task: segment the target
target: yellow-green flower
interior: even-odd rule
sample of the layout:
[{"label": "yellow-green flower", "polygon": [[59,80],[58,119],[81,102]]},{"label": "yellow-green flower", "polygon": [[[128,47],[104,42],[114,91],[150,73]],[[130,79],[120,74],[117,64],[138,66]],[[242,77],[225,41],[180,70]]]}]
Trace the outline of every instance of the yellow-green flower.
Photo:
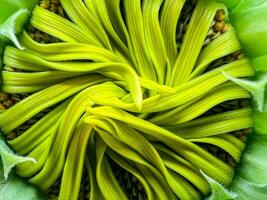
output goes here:
[{"label": "yellow-green flower", "polygon": [[[74,200],[79,198],[116,200],[127,199],[175,199],[190,200],[210,198],[215,200],[238,199],[266,199],[267,174],[264,170],[266,159],[266,121],[265,89],[267,78],[265,66],[267,62],[267,21],[267,3],[262,0],[246,0],[240,1],[217,0],[43,0],[35,7],[37,1],[15,1],[1,0],[0,8],[4,13],[0,18],[0,50],[2,71],[0,101],[0,129],[2,133],[0,140],[0,153],[2,161],[0,172],[5,180],[0,189],[0,199],[41,199],[54,198],[53,187],[59,186],[59,199]],[[43,193],[50,194],[50,197],[43,196],[33,185],[37,186]],[[24,28],[28,16],[30,16],[28,28]],[[27,184],[18,177],[24,177],[31,185]],[[14,166],[14,171],[7,177]],[[3,136],[7,138],[8,147]],[[125,177],[126,182],[120,178]]]}]

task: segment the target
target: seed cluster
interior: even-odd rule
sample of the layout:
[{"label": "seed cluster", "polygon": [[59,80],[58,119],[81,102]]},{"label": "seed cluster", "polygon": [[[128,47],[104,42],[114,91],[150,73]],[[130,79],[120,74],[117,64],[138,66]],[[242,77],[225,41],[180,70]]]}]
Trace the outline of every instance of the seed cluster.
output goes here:
[{"label": "seed cluster", "polygon": [[21,44],[25,47],[23,51],[10,46],[6,47],[4,59],[5,67],[1,97],[1,103],[10,99],[11,95],[5,94],[25,93],[29,94],[0,115],[0,128],[9,138],[9,144],[18,154],[35,158],[38,164],[23,163],[16,166],[16,172],[45,191],[50,190],[50,198],[56,198],[59,189],[59,199],[193,199],[200,199],[209,193],[210,188],[202,172],[225,186],[231,183],[235,163],[239,161],[242,152],[245,146],[245,135],[252,125],[251,112],[248,101],[250,96],[247,91],[228,80],[224,73],[234,77],[245,77],[253,75],[253,71],[248,60],[242,55],[240,46],[232,26],[228,24],[224,6],[211,0],[188,1],[138,0],[123,1],[103,0],[88,1],[74,0],[49,1],[44,0],[34,10],[28,32],[24,31],[20,39]]}]

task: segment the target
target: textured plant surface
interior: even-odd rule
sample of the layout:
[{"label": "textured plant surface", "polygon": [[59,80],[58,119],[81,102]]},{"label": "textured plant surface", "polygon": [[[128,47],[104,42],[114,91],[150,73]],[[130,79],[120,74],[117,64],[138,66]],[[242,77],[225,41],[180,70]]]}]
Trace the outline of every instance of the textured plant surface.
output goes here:
[{"label": "textured plant surface", "polygon": [[[224,5],[212,0],[198,0],[194,7],[195,1],[173,0],[83,0],[61,0],[62,10],[58,3],[54,11],[48,1],[43,1],[34,10],[30,20],[33,31],[23,31],[19,41],[24,50],[9,46],[5,48],[1,90],[12,95],[19,93],[28,93],[21,100],[12,106],[1,104],[4,108],[10,107],[0,115],[0,127],[3,133],[11,138],[8,142],[12,149],[20,155],[32,158],[37,162],[28,161],[16,164],[16,174],[26,178],[44,191],[48,191],[61,178],[59,199],[77,199],[86,173],[90,187],[85,196],[90,199],[202,199],[212,190],[217,191],[232,182],[235,163],[239,162],[245,143],[244,134],[252,125],[252,110],[246,102],[250,95],[246,89],[249,83],[235,79],[255,75],[248,59],[239,53],[241,48],[233,28],[227,22],[227,13]],[[135,191],[128,192],[117,173],[118,169],[123,174],[130,174],[143,194],[134,195]],[[235,194],[225,191],[220,198],[234,198]],[[3,93],[3,100],[3,101],[8,98]],[[28,127],[21,131],[20,127]]]}]

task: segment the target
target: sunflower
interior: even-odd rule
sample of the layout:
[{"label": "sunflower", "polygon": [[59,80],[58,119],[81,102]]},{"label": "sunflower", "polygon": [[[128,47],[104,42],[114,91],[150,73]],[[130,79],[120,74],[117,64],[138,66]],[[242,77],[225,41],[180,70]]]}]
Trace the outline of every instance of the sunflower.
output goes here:
[{"label": "sunflower", "polygon": [[264,1],[166,0],[71,0],[14,1],[2,0],[0,4],[6,7],[0,21],[0,50],[2,70],[0,100],[0,154],[2,159],[1,172],[4,181],[0,190],[0,199],[60,199],[64,200],[87,199],[121,200],[126,199],[169,199],[194,200],[207,198],[220,200],[256,198],[260,200],[266,198],[266,174],[263,170],[266,159],[264,152],[266,148],[265,108],[264,101],[267,77],[265,73],[267,39],[266,34],[266,11],[267,5]]}]

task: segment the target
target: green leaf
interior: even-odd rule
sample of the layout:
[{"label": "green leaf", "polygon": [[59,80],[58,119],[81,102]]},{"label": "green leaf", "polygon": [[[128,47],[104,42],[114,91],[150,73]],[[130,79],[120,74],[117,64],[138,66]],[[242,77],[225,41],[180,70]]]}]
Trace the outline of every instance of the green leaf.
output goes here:
[{"label": "green leaf", "polygon": [[19,9],[19,10],[10,16],[4,23],[0,25],[0,39],[5,42],[9,39],[10,40],[20,49],[24,49],[23,48],[20,44],[16,36],[16,32],[17,34],[23,27],[25,22],[29,15],[29,11],[26,9]]},{"label": "green leaf", "polygon": [[39,0],[26,0],[18,1],[4,0],[0,0],[0,6],[4,6],[3,12],[1,12],[0,23],[0,39],[2,42],[6,42],[7,40],[11,40],[18,48],[22,49],[22,47],[19,43],[17,39],[16,34],[19,34],[23,27],[24,27],[27,20],[30,15],[30,11],[38,1]]},{"label": "green leaf", "polygon": [[206,200],[229,200],[237,198],[237,195],[234,193],[229,191],[222,185],[215,180],[210,177],[204,173],[202,172],[201,172],[208,182],[211,188],[211,195],[206,198]]},{"label": "green leaf", "polygon": [[[267,135],[266,121],[267,117],[267,103],[265,100],[265,103],[263,107],[263,111],[262,112],[258,111],[255,111],[254,114],[254,131],[258,134],[263,135]],[[266,90],[265,92],[265,97],[266,95]]]},{"label": "green leaf", "polygon": [[266,22],[267,14],[266,10],[267,8],[267,2],[264,0],[241,0],[230,12],[230,19],[235,28],[244,50],[247,54],[247,55],[251,57],[262,56],[267,54],[266,46],[267,46],[266,34],[267,30],[267,20]]},{"label": "green leaf", "polygon": [[22,8],[26,8],[30,10],[32,10],[34,7],[39,1],[40,0],[0,0],[0,4],[2,8],[3,5],[4,9],[3,10],[1,9],[0,24],[1,24],[11,15],[19,9]]},{"label": "green leaf", "polygon": [[243,200],[244,199],[259,199],[259,200],[267,198],[267,173],[265,173],[267,162],[267,153],[266,155],[267,147],[267,135],[259,135],[255,134],[249,135],[247,149],[244,154],[241,162],[238,167],[237,172],[230,189],[235,192],[239,195],[237,199]]},{"label": "green leaf", "polygon": [[22,46],[20,45],[16,36],[16,34],[19,34],[24,26],[29,16],[30,12],[39,1],[40,0],[0,0],[0,8],[1,12],[0,19],[0,70],[1,72],[3,63],[2,58],[3,56],[5,45],[10,39],[18,48],[22,49]]},{"label": "green leaf", "polygon": [[1,163],[0,164],[0,199],[9,200],[15,199],[24,200],[40,200],[47,199],[37,188],[31,185],[24,180],[19,178],[12,171],[10,174],[8,180],[5,180],[3,175],[2,177],[3,171],[3,167]]},{"label": "green leaf", "polygon": [[238,199],[242,200],[247,199],[267,199],[267,175],[266,171],[267,159],[267,126],[266,122],[267,118],[267,106],[265,101],[266,95],[266,91],[264,91],[266,86],[267,46],[267,20],[266,22],[267,14],[266,10],[267,8],[267,2],[264,0],[238,0],[234,1],[228,0],[219,1],[225,3],[230,10],[230,21],[233,25],[236,31],[244,51],[250,58],[253,66],[257,73],[256,81],[255,82],[244,80],[228,78],[249,90],[252,94],[257,102],[257,106],[259,110],[254,112],[254,132],[248,138],[247,148],[244,153],[240,163],[237,168],[237,170],[230,189],[238,194]]},{"label": "green leaf", "polygon": [[265,72],[266,74],[267,70],[266,66],[267,64],[267,55],[263,55],[265,56],[261,56],[251,59],[251,62],[257,72]]},{"label": "green leaf", "polygon": [[229,9],[233,9],[234,8],[238,5],[241,0],[218,0],[218,2],[224,3]]},{"label": "green leaf", "polygon": [[1,134],[0,136],[0,156],[2,160],[2,162],[0,162],[0,199],[9,200],[13,199],[26,200],[34,200],[39,199],[37,200],[48,199],[42,194],[41,194],[37,188],[31,185],[24,180],[20,178],[17,177],[13,171],[11,171],[14,166],[19,163],[24,162],[31,161],[31,163],[35,159],[22,157],[14,154],[10,148],[7,145],[3,136]]},{"label": "green leaf", "polygon": [[13,153],[11,149],[9,148],[5,142],[4,136],[0,135],[0,155],[2,160],[3,168],[4,177],[7,181],[8,175],[14,166],[20,163],[29,161],[33,162],[37,162],[32,158],[30,158],[22,157]]},{"label": "green leaf", "polygon": [[265,88],[267,81],[267,75],[261,76],[261,78],[259,80],[255,81],[248,80],[235,78],[231,76],[224,72],[222,73],[230,80],[242,87],[250,92],[253,97],[253,98],[257,105],[257,109],[260,111],[262,111],[264,106]]}]

